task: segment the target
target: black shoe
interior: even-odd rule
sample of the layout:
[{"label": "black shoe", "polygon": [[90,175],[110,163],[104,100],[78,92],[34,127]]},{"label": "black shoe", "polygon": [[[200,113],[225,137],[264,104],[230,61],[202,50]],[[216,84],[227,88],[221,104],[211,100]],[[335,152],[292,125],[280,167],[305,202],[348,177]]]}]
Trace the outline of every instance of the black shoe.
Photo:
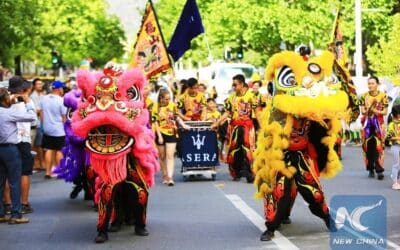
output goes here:
[{"label": "black shoe", "polygon": [[370,178],[374,178],[375,176],[374,172],[373,171],[369,171],[369,173],[368,177]]},{"label": "black shoe", "polygon": [[282,221],[282,224],[291,224],[291,219],[288,217],[286,218]]},{"label": "black shoe", "polygon": [[267,230],[261,234],[260,239],[262,241],[271,241],[272,237],[274,237],[274,232],[272,232]]},{"label": "black shoe", "polygon": [[252,176],[248,176],[246,177],[247,183],[253,183],[255,178],[253,177],[255,176],[250,175]]},{"label": "black shoe", "polygon": [[4,210],[6,215],[10,215],[11,213],[11,204],[4,204]]},{"label": "black shoe", "polygon": [[45,179],[49,180],[52,179],[51,175],[45,175],[44,178]]},{"label": "black shoe", "polygon": [[146,227],[135,227],[135,234],[141,236],[148,236],[149,234],[149,232],[144,228]]},{"label": "black shoe", "polygon": [[117,232],[121,230],[122,225],[119,223],[114,223],[116,224],[111,224],[111,225],[108,230],[108,232]]},{"label": "black shoe", "polygon": [[70,194],[70,198],[72,199],[76,199],[78,195],[82,189],[82,187],[80,186],[75,186]]},{"label": "black shoe", "polygon": [[21,213],[24,214],[32,213],[33,211],[33,209],[29,203],[27,204],[22,204]]},{"label": "black shoe", "polygon": [[108,240],[108,236],[107,233],[103,232],[99,232],[95,239],[95,243],[103,243]]},{"label": "black shoe", "polygon": [[84,198],[85,202],[87,200],[93,200],[93,196],[88,192],[85,191],[84,194]]},{"label": "black shoe", "polygon": [[234,176],[233,181],[240,181],[240,177],[235,177]]},{"label": "black shoe", "polygon": [[131,226],[135,224],[135,219],[133,218],[128,218],[126,219],[125,220],[125,224]]},{"label": "black shoe", "polygon": [[378,178],[377,176],[378,180],[383,180],[384,178],[384,177],[383,173],[378,173]]}]

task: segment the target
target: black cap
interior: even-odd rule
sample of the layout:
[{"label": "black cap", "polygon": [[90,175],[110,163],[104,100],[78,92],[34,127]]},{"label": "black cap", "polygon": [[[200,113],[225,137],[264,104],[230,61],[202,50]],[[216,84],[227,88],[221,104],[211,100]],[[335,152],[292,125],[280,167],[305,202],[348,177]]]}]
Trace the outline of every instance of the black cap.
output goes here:
[{"label": "black cap", "polygon": [[20,76],[13,76],[13,77],[9,79],[9,82],[8,91],[10,91],[10,93],[14,94],[20,91],[22,91],[26,89],[31,87],[31,83],[27,81],[23,78]]}]

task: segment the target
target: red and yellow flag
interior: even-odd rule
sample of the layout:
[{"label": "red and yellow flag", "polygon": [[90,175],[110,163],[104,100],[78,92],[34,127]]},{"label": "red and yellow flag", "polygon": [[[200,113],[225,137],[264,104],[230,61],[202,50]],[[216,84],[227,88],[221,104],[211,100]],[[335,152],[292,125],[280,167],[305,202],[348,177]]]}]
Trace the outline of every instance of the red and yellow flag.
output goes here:
[{"label": "red and yellow flag", "polygon": [[341,20],[341,14],[339,6],[334,22],[329,45],[330,49],[335,55],[336,60],[334,65],[336,74],[339,79],[342,83],[343,90],[348,94],[349,98],[349,108],[351,112],[351,117],[349,117],[351,122],[356,120],[359,114],[359,102],[354,84],[352,80],[351,75],[347,66],[348,60],[346,51],[344,47],[343,39],[343,35],[340,24]]},{"label": "red and yellow flag", "polygon": [[137,39],[133,51],[132,60],[129,67],[135,67],[141,69],[147,77],[149,79],[157,75],[162,72],[172,69],[172,65],[168,56],[164,40],[162,34],[154,8],[151,0],[149,0],[146,5],[145,13],[142,20],[142,24],[137,36]]}]

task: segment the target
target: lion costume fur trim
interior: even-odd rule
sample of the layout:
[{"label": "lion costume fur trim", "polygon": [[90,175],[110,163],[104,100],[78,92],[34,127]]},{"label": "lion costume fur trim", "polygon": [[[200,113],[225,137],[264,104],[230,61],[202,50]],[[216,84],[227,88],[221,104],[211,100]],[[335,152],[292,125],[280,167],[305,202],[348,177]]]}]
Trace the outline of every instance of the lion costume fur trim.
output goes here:
[{"label": "lion costume fur trim", "polygon": [[[266,122],[262,122],[257,142],[257,147],[254,153],[254,159],[253,167],[256,173],[256,177],[254,183],[257,189],[256,198],[263,198],[266,194],[271,193],[274,188],[276,175],[280,173],[291,179],[296,172],[295,167],[286,165],[283,159],[284,152],[289,146],[289,137],[292,129],[294,117],[303,117],[312,118],[319,123],[326,119],[330,119],[329,129],[327,131],[327,135],[321,139],[321,143],[327,146],[328,150],[326,165],[320,173],[321,177],[328,178],[334,177],[343,168],[334,147],[339,131],[341,130],[340,115],[335,116],[331,115],[346,109],[348,104],[347,95],[341,91],[338,95],[329,98],[317,97],[310,101],[309,98],[296,97],[285,95],[276,96],[261,113],[261,120]],[[271,121],[270,116],[273,110],[277,108],[286,115],[283,126],[277,121]]]}]

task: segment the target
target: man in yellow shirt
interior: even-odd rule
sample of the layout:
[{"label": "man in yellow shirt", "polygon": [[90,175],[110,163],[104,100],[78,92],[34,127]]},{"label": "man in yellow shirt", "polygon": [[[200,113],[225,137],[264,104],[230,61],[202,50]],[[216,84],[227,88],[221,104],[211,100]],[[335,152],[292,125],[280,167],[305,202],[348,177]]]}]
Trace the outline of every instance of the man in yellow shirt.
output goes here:
[{"label": "man in yellow shirt", "polygon": [[252,158],[252,153],[255,148],[255,133],[253,121],[252,119],[258,102],[253,93],[250,91],[243,75],[240,74],[233,77],[233,82],[232,87],[234,91],[228,98],[225,103],[226,112],[214,123],[212,127],[216,127],[229,116],[231,117],[227,135],[228,139],[228,150],[227,161],[229,165],[229,169],[233,180],[238,181],[241,177],[245,177],[248,183],[252,183],[254,179],[254,174],[251,167],[253,159]]}]

